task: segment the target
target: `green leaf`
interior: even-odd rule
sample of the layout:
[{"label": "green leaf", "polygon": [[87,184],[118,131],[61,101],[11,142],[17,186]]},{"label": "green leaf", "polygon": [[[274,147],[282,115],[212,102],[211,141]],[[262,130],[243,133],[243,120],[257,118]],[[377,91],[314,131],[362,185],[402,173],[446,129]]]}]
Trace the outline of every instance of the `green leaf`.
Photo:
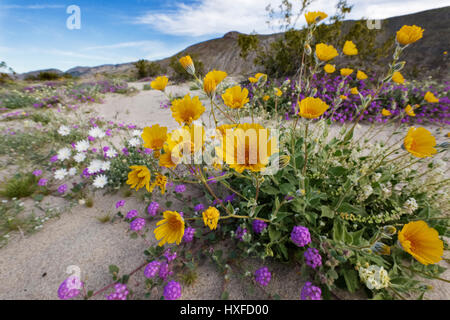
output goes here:
[{"label": "green leaf", "polygon": [[322,206],[321,209],[321,213],[322,211],[321,217],[326,217],[332,219],[334,218],[334,214],[332,210],[332,209],[327,206]]},{"label": "green leaf", "polygon": [[227,291],[223,291],[221,295],[221,299],[224,300],[228,300],[229,298],[229,292]]},{"label": "green leaf", "polygon": [[338,219],[337,218],[334,222],[333,231],[333,240],[339,242],[345,241],[344,240],[344,228],[342,222]]},{"label": "green leaf", "polygon": [[172,203],[171,201],[167,201],[165,204],[166,207],[169,208],[171,207]]},{"label": "green leaf", "polygon": [[280,190],[270,185],[265,185],[261,187],[261,191],[267,194],[272,195],[276,195],[280,193]]},{"label": "green leaf", "polygon": [[282,194],[287,194],[295,192],[295,188],[289,183],[284,183],[280,185],[278,193],[281,191]]},{"label": "green leaf", "polygon": [[341,272],[344,277],[345,282],[349,291],[352,293],[354,293],[359,287],[359,283],[358,276],[355,270],[351,269],[343,269]]},{"label": "green leaf", "polygon": [[277,241],[281,236],[281,232],[274,227],[272,226],[270,226],[269,229],[269,233],[270,241],[273,242]]},{"label": "green leaf", "polygon": [[281,252],[286,260],[288,259],[288,252],[286,246],[283,244],[278,244],[278,246]]},{"label": "green leaf", "polygon": [[115,274],[119,273],[119,268],[115,265],[109,265],[109,272],[112,274],[117,273]]},{"label": "green leaf", "polygon": [[341,166],[337,166],[339,167],[332,167],[329,169],[329,173],[334,176],[341,176],[347,173],[347,169]]}]

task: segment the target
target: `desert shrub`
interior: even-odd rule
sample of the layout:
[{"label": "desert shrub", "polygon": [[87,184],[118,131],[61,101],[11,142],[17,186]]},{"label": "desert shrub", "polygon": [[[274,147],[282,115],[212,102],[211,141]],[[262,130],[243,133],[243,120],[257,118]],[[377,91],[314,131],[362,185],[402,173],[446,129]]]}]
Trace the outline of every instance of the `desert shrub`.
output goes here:
[{"label": "desert shrub", "polygon": [[27,197],[33,194],[37,188],[37,180],[35,176],[31,174],[22,174],[18,173],[4,183],[1,192],[2,195],[11,199],[14,198],[22,198]]},{"label": "desert shrub", "polygon": [[1,101],[0,106],[5,108],[12,109],[25,108],[33,106],[33,105],[39,101],[35,96],[16,90],[11,90],[3,95],[0,99]]},{"label": "desert shrub", "polygon": [[142,59],[141,59],[134,64],[137,70],[138,75],[139,79],[157,76],[166,72],[166,70],[162,68],[160,64],[156,62],[152,62]]}]

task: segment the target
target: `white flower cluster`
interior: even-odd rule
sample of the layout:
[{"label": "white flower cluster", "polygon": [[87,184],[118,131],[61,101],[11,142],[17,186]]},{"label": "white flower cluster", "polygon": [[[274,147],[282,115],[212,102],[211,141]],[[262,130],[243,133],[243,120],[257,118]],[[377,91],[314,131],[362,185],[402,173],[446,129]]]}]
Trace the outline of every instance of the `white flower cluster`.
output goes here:
[{"label": "white flower cluster", "polygon": [[70,134],[70,128],[64,125],[61,125],[57,132],[62,136],[66,136]]},{"label": "white flower cluster", "polygon": [[57,154],[57,157],[59,161],[61,161],[68,160],[70,157],[72,152],[70,148],[65,147],[65,148],[60,149]]},{"label": "white flower cluster", "polygon": [[413,198],[409,198],[404,204],[403,209],[407,212],[405,213],[411,214],[418,209],[418,205],[415,199]]},{"label": "white flower cluster", "polygon": [[372,189],[371,185],[366,185],[362,187],[362,192],[359,196],[358,199],[359,201],[363,201],[367,199],[373,192],[373,187]]},{"label": "white flower cluster", "polygon": [[389,198],[392,194],[392,186],[391,182],[387,182],[386,184],[380,184],[381,189],[382,193],[382,198],[387,199],[385,198]]},{"label": "white flower cluster", "polygon": [[376,289],[378,290],[383,288],[387,288],[389,285],[390,279],[386,270],[382,267],[380,267],[375,265],[371,265],[366,268],[360,267],[359,270],[359,275],[362,282],[364,282],[367,287],[371,290]]},{"label": "white flower cluster", "polygon": [[107,184],[108,180],[106,176],[104,175],[99,175],[94,179],[93,186],[97,188],[102,188]]},{"label": "white flower cluster", "polygon": [[92,160],[87,169],[89,174],[93,174],[97,173],[101,171],[108,171],[110,168],[110,164],[112,164],[108,161],[104,161],[96,159]]},{"label": "white flower cluster", "polygon": [[103,131],[98,127],[93,127],[95,128],[90,129],[88,133],[89,136],[96,138],[103,138],[105,136],[105,132]]}]

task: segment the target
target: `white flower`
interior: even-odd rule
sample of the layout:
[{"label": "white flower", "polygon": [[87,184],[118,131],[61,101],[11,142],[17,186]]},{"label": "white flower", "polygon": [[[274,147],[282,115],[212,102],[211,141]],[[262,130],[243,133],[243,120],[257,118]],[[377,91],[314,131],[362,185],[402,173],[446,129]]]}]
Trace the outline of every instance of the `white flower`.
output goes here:
[{"label": "white flower", "polygon": [[77,172],[77,169],[75,168],[70,168],[68,171],[68,175],[70,176],[74,176]]},{"label": "white flower", "polygon": [[388,287],[390,283],[390,279],[386,270],[382,267],[381,267],[375,265],[371,265],[367,268],[359,267],[359,273],[360,279],[365,283],[368,288],[372,290],[377,288],[377,290]]},{"label": "white flower", "polygon": [[106,171],[108,171],[110,168],[111,162],[109,161],[104,161],[102,165],[102,166],[101,170]]},{"label": "white flower", "polygon": [[90,129],[88,133],[88,135],[93,137],[96,138],[103,138],[105,136],[105,132],[104,132],[98,127],[93,127],[95,128]]},{"label": "white flower", "polygon": [[88,167],[88,173],[90,174],[94,174],[100,171],[103,165],[103,161],[95,159],[96,160],[91,161],[91,162]]},{"label": "white flower", "polygon": [[58,160],[63,161],[69,159],[71,155],[72,150],[66,147],[61,149],[60,149],[57,154]]},{"label": "white flower", "polygon": [[94,179],[93,186],[97,188],[102,188],[106,185],[108,181],[106,176],[104,175],[99,175]]},{"label": "white flower", "polygon": [[133,130],[132,132],[132,136],[141,136],[142,132],[139,130]]},{"label": "white flower", "polygon": [[109,158],[113,158],[116,157],[118,153],[117,152],[115,149],[111,148],[106,152],[106,156]]},{"label": "white flower", "polygon": [[60,180],[64,179],[65,177],[68,173],[66,169],[64,168],[60,169],[59,169],[55,171],[54,175],[55,179]]},{"label": "white flower", "polygon": [[411,214],[418,209],[418,205],[415,199],[413,198],[409,198],[405,203],[403,207],[405,211],[409,214]]},{"label": "white flower", "polygon": [[86,158],[86,155],[83,153],[78,153],[74,156],[74,160],[78,163],[79,163],[83,162]]},{"label": "white flower", "polygon": [[66,136],[70,134],[70,128],[64,125],[61,125],[57,132],[62,136]]},{"label": "white flower", "polygon": [[129,145],[133,147],[139,146],[141,143],[140,139],[139,139],[135,137],[135,138],[130,139],[129,141]]},{"label": "white flower", "polygon": [[89,142],[86,140],[80,140],[82,141],[78,141],[75,145],[75,149],[78,151],[76,152],[82,152],[87,151],[90,146]]},{"label": "white flower", "polygon": [[375,173],[373,177],[373,181],[377,182],[381,177],[383,175],[380,173]]}]

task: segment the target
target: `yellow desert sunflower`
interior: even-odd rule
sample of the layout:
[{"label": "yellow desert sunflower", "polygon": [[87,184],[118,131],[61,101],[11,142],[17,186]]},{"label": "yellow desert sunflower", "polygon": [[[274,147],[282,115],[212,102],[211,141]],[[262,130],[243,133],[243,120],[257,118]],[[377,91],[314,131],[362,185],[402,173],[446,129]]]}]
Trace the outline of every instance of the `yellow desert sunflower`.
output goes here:
[{"label": "yellow desert sunflower", "polygon": [[195,69],[194,64],[192,58],[188,55],[183,57],[179,59],[179,61],[182,66],[189,74],[194,75],[195,73]]},{"label": "yellow desert sunflower", "polygon": [[401,246],[404,251],[410,254],[421,263],[425,265],[434,264],[439,262],[442,260],[443,252],[443,241],[439,239],[439,235],[436,230],[428,226],[426,222],[422,221],[413,221],[403,226],[403,229],[398,234],[398,239]]},{"label": "yellow desert sunflower", "polygon": [[415,25],[411,26],[405,25],[404,24],[398,32],[397,30],[396,38],[398,43],[402,45],[407,45],[415,42],[422,38],[424,30],[424,29]]},{"label": "yellow desert sunflower", "polygon": [[279,89],[280,88],[275,88],[275,94],[277,97],[281,97],[283,93],[284,92]]},{"label": "yellow desert sunflower", "polygon": [[151,174],[149,170],[146,166],[141,166],[135,165],[137,166],[130,166],[131,171],[128,175],[128,179],[125,183],[129,184],[132,189],[136,188],[136,191],[145,186],[148,192],[149,191],[150,193],[150,184]]},{"label": "yellow desert sunflower", "polygon": [[216,229],[217,228],[218,220],[219,222],[220,212],[214,207],[210,207],[202,213],[203,219],[205,226],[207,226],[212,230]]},{"label": "yellow desert sunflower", "polygon": [[428,91],[427,91],[424,97],[425,100],[430,103],[438,103],[439,101],[439,99],[435,97],[435,96],[432,92]]},{"label": "yellow desert sunflower", "polygon": [[406,81],[405,80],[403,76],[400,72],[397,71],[393,73],[392,79],[393,81],[398,84],[402,84]]},{"label": "yellow desert sunflower", "polygon": [[269,95],[265,95],[263,98],[263,99],[265,102],[269,100],[270,98],[270,96]]},{"label": "yellow desert sunflower", "polygon": [[299,102],[300,108],[299,115],[304,118],[313,119],[315,119],[321,116],[329,107],[326,103],[319,98],[308,97]]},{"label": "yellow desert sunflower", "polygon": [[147,148],[154,150],[160,150],[163,148],[164,144],[167,139],[167,127],[162,127],[158,125],[160,124],[157,124],[150,127],[145,127],[141,136],[144,142],[144,147]]},{"label": "yellow desert sunflower", "polygon": [[404,146],[406,150],[416,157],[420,158],[431,157],[438,152],[434,147],[436,143],[435,137],[431,133],[431,132],[424,128],[420,127],[419,128],[411,127],[408,132],[405,138],[404,142]]},{"label": "yellow desert sunflower", "polygon": [[360,94],[359,93],[358,88],[357,87],[353,87],[352,89],[351,87],[351,94],[356,95]]},{"label": "yellow desert sunflower", "polygon": [[368,78],[367,74],[366,74],[362,71],[358,70],[357,72],[357,76],[356,76],[358,80],[364,80]]},{"label": "yellow desert sunflower", "polygon": [[343,53],[346,55],[352,56],[353,55],[357,55],[358,53],[358,51],[355,44],[351,41],[346,41],[343,48]]},{"label": "yellow desert sunflower", "polygon": [[312,25],[311,24],[320,22],[320,21],[325,19],[329,16],[325,13],[320,11],[314,11],[310,12],[306,12],[305,14],[305,18],[307,22],[308,25]]},{"label": "yellow desert sunflower", "polygon": [[215,92],[218,85],[227,77],[227,73],[223,71],[220,71],[214,70],[207,73],[203,81],[203,88],[205,92],[206,92],[208,96],[212,96],[214,92]]},{"label": "yellow desert sunflower", "polygon": [[243,89],[239,86],[235,86],[231,88],[228,88],[222,96],[223,99],[225,104],[229,107],[233,109],[237,109],[241,108],[247,103],[250,101],[248,97],[249,91],[245,88]]},{"label": "yellow desert sunflower", "polygon": [[383,108],[381,113],[382,113],[383,116],[390,116],[392,113],[388,110],[384,108]]},{"label": "yellow desert sunflower", "polygon": [[259,124],[255,124],[243,123],[245,124],[240,124],[233,130],[227,130],[225,135],[221,136],[221,145],[216,148],[217,156],[225,163],[238,172],[241,173],[245,170],[249,170],[255,172],[259,172],[265,169],[265,168],[269,162],[269,157],[278,151],[276,141],[270,138],[270,131]]},{"label": "yellow desert sunflower", "polygon": [[249,80],[252,83],[257,83],[261,77],[265,77],[263,78],[267,79],[267,75],[263,73],[257,73],[254,77],[250,77]]},{"label": "yellow desert sunflower", "polygon": [[160,76],[155,79],[155,80],[151,82],[151,87],[156,90],[163,91],[164,91],[168,83],[168,78],[165,76]]},{"label": "yellow desert sunflower", "polygon": [[322,61],[328,61],[338,56],[339,55],[336,49],[331,45],[327,45],[323,43],[320,43],[316,45],[316,50],[315,50],[317,58]]},{"label": "yellow desert sunflower", "polygon": [[182,99],[177,99],[173,101],[171,106],[172,114],[173,118],[181,125],[183,124],[190,125],[193,121],[198,120],[205,110],[205,108],[200,101],[198,96],[191,98],[189,93]]},{"label": "yellow desert sunflower", "polygon": [[412,109],[411,105],[407,105],[405,108],[405,111],[408,116],[414,117],[417,115],[414,112],[413,107]]},{"label": "yellow desert sunflower", "polygon": [[328,64],[327,64],[324,66],[324,70],[325,72],[330,74],[335,72],[336,69],[334,65]]},{"label": "yellow desert sunflower", "polygon": [[344,68],[340,69],[340,74],[343,76],[348,76],[353,73],[353,69],[347,68]]},{"label": "yellow desert sunflower", "polygon": [[184,233],[185,227],[185,223],[183,217],[178,212],[174,211],[165,211],[163,214],[164,219],[160,221],[155,225],[159,226],[154,230],[155,237],[158,241],[161,240],[157,245],[162,246],[166,243],[175,243],[178,245],[182,240]]},{"label": "yellow desert sunflower", "polygon": [[167,177],[166,176],[159,173],[157,173],[156,178],[152,185],[151,184],[149,192],[153,192],[154,188],[157,186],[160,188],[161,194],[164,194],[166,189],[167,179]]}]

